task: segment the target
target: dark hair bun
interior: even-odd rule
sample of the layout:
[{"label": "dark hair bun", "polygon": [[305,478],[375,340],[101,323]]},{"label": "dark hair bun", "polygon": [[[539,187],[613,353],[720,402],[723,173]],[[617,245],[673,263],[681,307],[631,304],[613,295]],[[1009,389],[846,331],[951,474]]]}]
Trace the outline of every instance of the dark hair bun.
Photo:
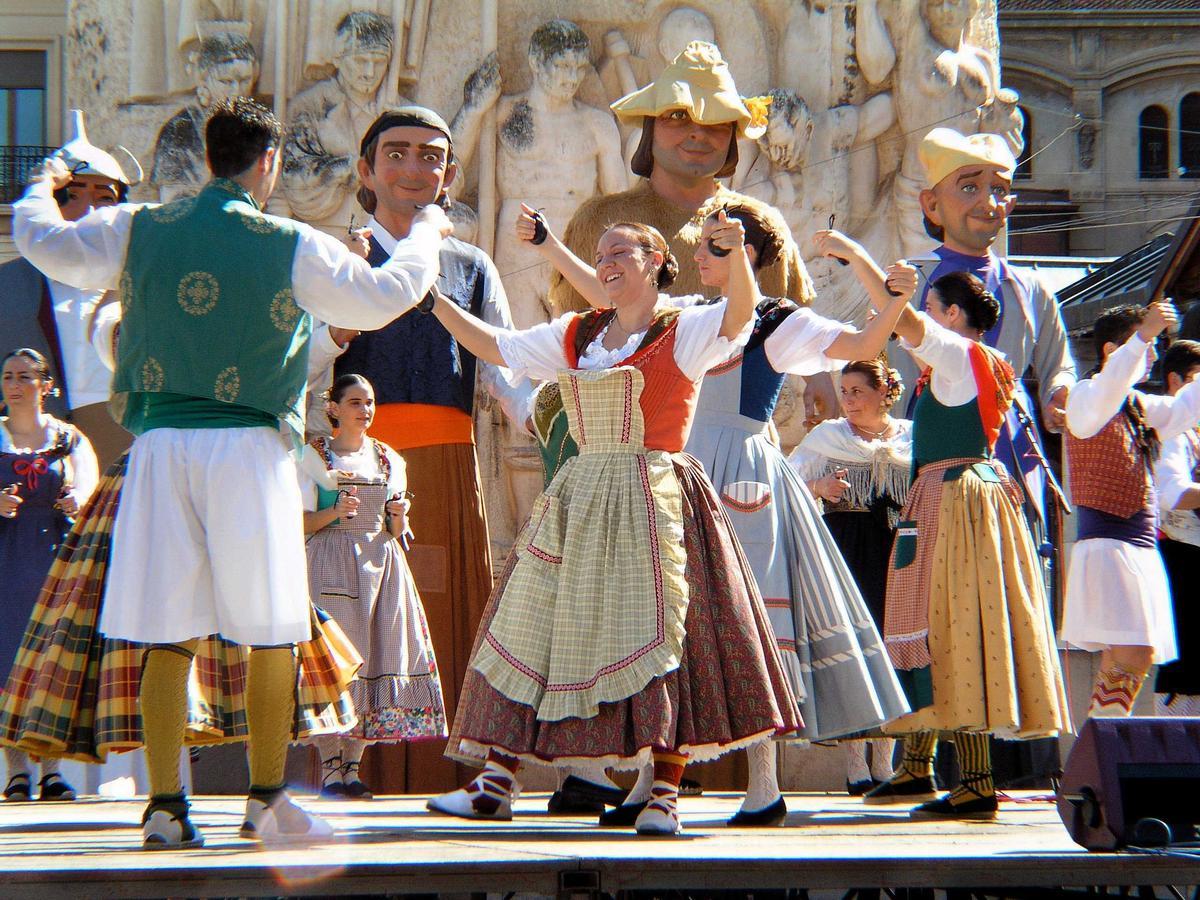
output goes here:
[{"label": "dark hair bun", "polygon": [[946,306],[957,305],[962,309],[971,328],[984,333],[994,327],[999,320],[1000,312],[1000,303],[977,276],[965,271],[955,271],[939,277],[931,286]]},{"label": "dark hair bun", "polygon": [[677,260],[673,253],[668,248],[663,251],[664,260],[658,274],[656,283],[659,289],[665,290],[671,286],[675,281],[679,273],[679,265]]}]

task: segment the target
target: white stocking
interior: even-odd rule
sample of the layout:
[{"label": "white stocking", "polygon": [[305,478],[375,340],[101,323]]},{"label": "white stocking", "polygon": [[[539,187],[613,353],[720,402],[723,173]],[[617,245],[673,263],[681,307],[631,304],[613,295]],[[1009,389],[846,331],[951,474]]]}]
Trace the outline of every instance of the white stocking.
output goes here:
[{"label": "white stocking", "polygon": [[776,743],[771,740],[765,740],[748,748],[749,778],[745,797],[741,806],[741,811],[752,812],[760,810],[775,802],[780,796],[777,771],[777,752]]},{"label": "white stocking", "polygon": [[866,757],[867,742],[862,740],[847,740],[842,742],[847,766],[847,781],[852,784],[868,780],[872,777]]},{"label": "white stocking", "polygon": [[884,782],[889,780],[893,772],[893,763],[895,744],[895,740],[891,738],[877,738],[870,740],[871,750],[871,762],[870,767],[871,777],[878,782]]},{"label": "white stocking", "polygon": [[651,789],[653,782],[653,762],[648,760],[639,772],[637,780],[624,801],[625,805],[644,802],[648,801],[651,795]]}]

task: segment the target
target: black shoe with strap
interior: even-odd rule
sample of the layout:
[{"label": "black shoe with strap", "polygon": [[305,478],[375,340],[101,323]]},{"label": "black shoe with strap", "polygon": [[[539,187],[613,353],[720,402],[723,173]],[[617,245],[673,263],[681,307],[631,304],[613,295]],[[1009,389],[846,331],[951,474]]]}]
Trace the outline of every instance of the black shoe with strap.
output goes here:
[{"label": "black shoe with strap", "polygon": [[342,758],[339,754],[322,761],[322,768],[325,773],[323,777],[322,785],[318,795],[321,799],[334,800],[346,799],[348,794],[343,775],[346,771],[346,765],[342,763]]},{"label": "black shoe with strap", "polygon": [[910,811],[910,818],[917,820],[995,820],[998,812],[998,801],[995,794],[991,775],[965,775],[960,785],[945,796],[917,806]]},{"label": "black shoe with strap", "polygon": [[39,801],[48,802],[74,801],[78,795],[72,785],[63,779],[59,772],[53,772],[44,776],[39,783],[40,790]]},{"label": "black shoe with strap", "polygon": [[17,773],[10,778],[4,792],[4,801],[9,802],[27,802],[31,800],[31,776],[27,773]]},{"label": "black shoe with strap", "polygon": [[759,810],[751,811],[739,810],[727,823],[727,827],[774,827],[782,825],[786,819],[788,810],[784,799],[781,795],[775,801]]},{"label": "black shoe with strap", "polygon": [[870,805],[913,803],[933,799],[938,795],[932,776],[914,776],[902,770],[889,780],[863,794],[863,803]]},{"label": "black shoe with strap", "polygon": [[598,825],[605,827],[628,827],[634,825],[638,817],[647,805],[649,801],[644,801],[625,804],[604,812],[598,817]]},{"label": "black shoe with strap", "polygon": [[344,765],[346,779],[344,785],[347,799],[360,800],[369,800],[373,798],[373,792],[359,779],[359,762],[349,762]]}]

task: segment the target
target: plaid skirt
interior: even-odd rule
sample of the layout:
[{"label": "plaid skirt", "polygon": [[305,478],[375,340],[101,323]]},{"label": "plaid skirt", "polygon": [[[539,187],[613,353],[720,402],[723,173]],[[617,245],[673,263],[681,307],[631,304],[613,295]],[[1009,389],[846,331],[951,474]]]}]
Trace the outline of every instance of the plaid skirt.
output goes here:
[{"label": "plaid skirt", "polygon": [[[0,743],[40,756],[103,763],[108,753],[134,749],[144,744],[139,699],[141,672],[148,645],[106,637],[97,630],[111,548],[111,537],[127,463],[125,454],[107,470],[59,551],[39,596],[0,702]],[[347,689],[363,660],[330,617],[313,607],[313,639],[299,644],[293,739],[347,731],[358,722]],[[247,740],[246,697],[249,648],[210,635],[199,643],[189,679],[189,705],[185,742],[206,745]]]}]

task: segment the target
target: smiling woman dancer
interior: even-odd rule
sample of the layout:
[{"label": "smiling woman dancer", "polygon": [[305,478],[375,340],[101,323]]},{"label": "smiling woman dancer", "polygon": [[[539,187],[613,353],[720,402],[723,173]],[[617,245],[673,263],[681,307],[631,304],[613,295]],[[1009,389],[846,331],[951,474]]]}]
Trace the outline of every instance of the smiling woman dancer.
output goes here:
[{"label": "smiling woman dancer", "polygon": [[[883,652],[882,640],[812,498],[765,432],[787,373],[807,375],[836,368],[842,360],[874,355],[882,349],[906,297],[897,295],[888,311],[860,332],[782,299],[770,298],[757,304],[754,328],[745,349],[710,369],[705,377],[686,449],[703,464],[725,507],[767,607],[778,649],[805,723],[799,736],[813,741],[845,736],[873,728],[908,711],[901,688]],[[744,252],[756,273],[773,264],[786,244],[786,226],[765,206],[746,200],[706,219],[695,255],[702,282],[729,295],[734,266],[731,256],[710,238],[721,228],[721,215],[742,223],[746,235]],[[786,804],[777,785],[775,744],[767,741],[750,748],[750,776],[744,804],[729,824],[742,827],[779,825],[786,815]],[[571,254],[557,239],[549,238],[538,247],[594,308],[610,305],[592,270]],[[622,807],[601,818],[603,824],[622,824],[644,805],[644,778]],[[534,223],[528,210],[517,230],[526,239],[533,236]],[[699,301],[695,297],[671,300],[685,308]],[[915,287],[915,271],[909,270],[909,287]]]},{"label": "smiling woman dancer", "polygon": [[712,239],[735,255],[728,301],[679,311],[660,302],[660,292],[672,282],[677,265],[658,230],[632,222],[612,225],[598,241],[596,274],[612,309],[570,315],[524,331],[505,331],[469,318],[439,297],[433,310],[455,337],[480,358],[539,379],[558,378],[579,455],[564,464],[533,508],[485,612],[449,746],[454,756],[486,760],[484,771],[466,787],[431,800],[433,810],[474,818],[509,819],[516,771],[522,759],[561,766],[592,759],[620,768],[638,768],[650,756],[655,761],[651,798],[634,823],[639,833],[678,833],[677,789],[686,759],[709,759],[798,729],[801,725],[762,602],[720,502],[699,465],[682,451],[693,415],[698,383],[706,370],[745,341],[758,296],[740,222],[722,219]]}]

